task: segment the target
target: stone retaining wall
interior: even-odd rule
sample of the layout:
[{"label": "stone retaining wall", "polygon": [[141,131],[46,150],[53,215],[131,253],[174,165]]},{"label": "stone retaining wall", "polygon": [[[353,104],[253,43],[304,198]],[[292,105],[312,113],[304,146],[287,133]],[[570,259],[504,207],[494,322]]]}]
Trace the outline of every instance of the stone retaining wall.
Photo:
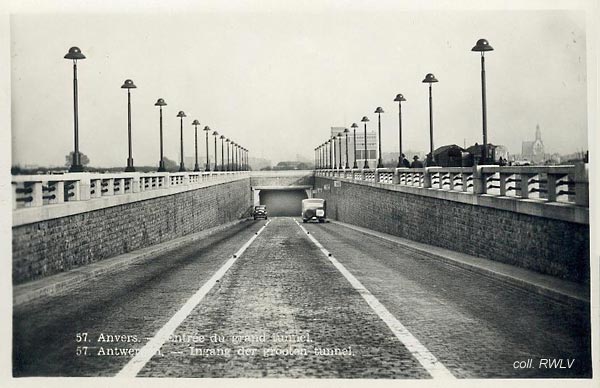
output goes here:
[{"label": "stone retaining wall", "polygon": [[[589,283],[589,225],[532,215],[500,209],[447,200],[439,198],[391,190],[372,184],[353,183],[342,181],[337,188],[331,178],[315,177],[315,186],[318,190],[317,197],[326,199],[328,217],[374,230],[476,256],[495,260],[581,283]],[[329,190],[323,190],[325,185],[329,185]]]}]

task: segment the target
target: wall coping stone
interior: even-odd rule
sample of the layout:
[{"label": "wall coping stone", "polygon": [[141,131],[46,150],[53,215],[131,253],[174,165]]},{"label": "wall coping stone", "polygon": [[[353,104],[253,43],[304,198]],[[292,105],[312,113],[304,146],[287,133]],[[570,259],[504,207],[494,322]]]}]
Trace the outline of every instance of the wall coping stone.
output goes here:
[{"label": "wall coping stone", "polygon": [[234,175],[232,176],[222,177],[218,180],[200,182],[188,185],[183,185],[171,186],[159,189],[104,197],[93,198],[83,201],[73,201],[36,207],[24,208],[12,212],[12,227],[14,227],[79,214],[107,208],[176,194],[208,187],[215,186],[249,178],[249,175]]},{"label": "wall coping stone", "polygon": [[[364,181],[353,180],[349,178],[321,176],[315,178],[329,179],[328,180],[373,187],[375,188],[440,199],[478,206],[482,206],[534,216],[559,220],[581,224],[589,225],[589,208],[575,205],[568,203],[552,202],[536,199],[527,199],[497,196],[497,195],[467,193],[445,189],[415,187],[399,185],[393,185]],[[331,190],[335,189],[332,184]]]}]

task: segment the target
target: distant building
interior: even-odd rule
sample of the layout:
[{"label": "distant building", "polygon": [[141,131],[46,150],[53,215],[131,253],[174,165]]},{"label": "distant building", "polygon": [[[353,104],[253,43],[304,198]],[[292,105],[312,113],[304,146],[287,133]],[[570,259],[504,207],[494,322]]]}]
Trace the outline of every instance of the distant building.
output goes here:
[{"label": "distant building", "polygon": [[506,160],[509,160],[510,154],[507,147],[503,145],[497,145],[495,151],[495,156],[497,159],[497,160],[501,157]]},{"label": "distant building", "polygon": [[[377,135],[375,131],[367,131],[367,148],[366,157],[370,168],[375,168],[377,165]],[[356,161],[359,168],[363,167],[365,159],[365,152],[364,129],[356,128]],[[342,164],[345,165],[346,152],[344,127],[331,127],[331,136],[337,136],[338,132],[342,134],[341,142]],[[352,129],[349,129],[348,136],[348,163],[351,168],[353,165],[354,159],[353,155],[354,147],[354,133]],[[336,139],[335,149],[337,153],[338,147],[338,142]],[[336,155],[335,163],[339,162],[339,157]]]},{"label": "distant building", "polygon": [[[481,159],[482,161],[483,155],[483,150],[484,148],[482,144],[475,143],[475,144],[467,148],[466,151],[471,155],[472,161],[471,165],[477,162],[477,164],[482,164]],[[489,143],[487,144],[486,155],[488,160],[493,161],[497,161],[499,157],[496,154],[496,150],[497,146]]]},{"label": "distant building", "polygon": [[434,150],[434,157],[436,165],[446,167],[460,167],[464,164],[462,162],[464,149],[456,144],[451,144],[440,147]]},{"label": "distant building", "polygon": [[312,163],[308,163],[297,161],[282,161],[272,168],[272,170],[303,170],[310,169],[313,167]]},{"label": "distant building", "polygon": [[542,163],[545,159],[545,154],[544,145],[541,136],[541,131],[539,125],[536,125],[535,140],[531,141],[522,141],[522,148],[521,159],[536,163]]}]

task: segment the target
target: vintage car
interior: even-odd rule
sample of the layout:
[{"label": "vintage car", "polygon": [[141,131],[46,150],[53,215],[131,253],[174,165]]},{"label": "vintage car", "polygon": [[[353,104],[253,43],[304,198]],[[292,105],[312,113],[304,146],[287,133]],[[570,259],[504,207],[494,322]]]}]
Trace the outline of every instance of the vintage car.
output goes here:
[{"label": "vintage car", "polygon": [[256,205],[258,206],[254,206],[254,209],[252,214],[254,219],[255,220],[259,218],[262,218],[267,219],[268,215],[267,210],[265,205]]},{"label": "vintage car", "polygon": [[326,204],[324,199],[311,198],[302,200],[302,218],[304,223],[311,221],[317,221],[321,223],[325,222],[326,216]]}]

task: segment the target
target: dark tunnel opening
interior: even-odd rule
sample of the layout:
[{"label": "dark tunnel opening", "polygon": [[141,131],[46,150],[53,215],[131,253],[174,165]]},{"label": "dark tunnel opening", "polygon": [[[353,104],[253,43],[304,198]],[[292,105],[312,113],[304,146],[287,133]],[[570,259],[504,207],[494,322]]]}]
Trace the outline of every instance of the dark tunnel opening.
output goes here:
[{"label": "dark tunnel opening", "polygon": [[268,190],[262,189],[259,194],[261,205],[267,205],[268,216],[300,216],[302,206],[301,201],[309,197],[304,189],[286,190]]}]

